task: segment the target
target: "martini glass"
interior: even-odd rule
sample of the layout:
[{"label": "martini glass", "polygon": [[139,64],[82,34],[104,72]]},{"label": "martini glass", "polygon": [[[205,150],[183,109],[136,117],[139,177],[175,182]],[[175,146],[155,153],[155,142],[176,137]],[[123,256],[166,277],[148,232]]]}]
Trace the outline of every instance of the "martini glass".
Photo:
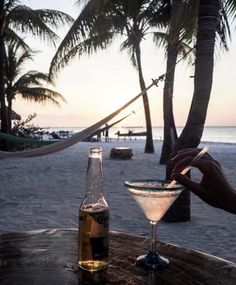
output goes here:
[{"label": "martini glass", "polygon": [[184,187],[178,184],[174,184],[174,186],[169,188],[168,186],[170,182],[159,180],[148,179],[144,180],[134,180],[126,181],[125,185],[128,189],[129,192],[142,210],[147,219],[148,219],[151,226],[150,235],[149,253],[139,256],[136,263],[139,266],[149,269],[157,270],[158,269],[165,268],[169,263],[168,259],[161,256],[156,252],[156,230],[157,222],[162,218],[169,208],[177,198],[182,191],[183,191]]}]

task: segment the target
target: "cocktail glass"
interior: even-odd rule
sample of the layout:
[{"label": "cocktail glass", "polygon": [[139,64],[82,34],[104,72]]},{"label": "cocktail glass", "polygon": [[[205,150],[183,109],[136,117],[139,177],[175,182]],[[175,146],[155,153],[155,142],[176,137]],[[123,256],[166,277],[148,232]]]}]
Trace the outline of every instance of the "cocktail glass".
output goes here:
[{"label": "cocktail glass", "polygon": [[177,198],[184,188],[182,185],[176,184],[171,188],[167,188],[170,182],[159,180],[147,179],[149,180],[134,180],[126,181],[125,185],[128,189],[129,192],[140,207],[146,217],[149,221],[151,226],[150,235],[149,251],[147,254],[139,256],[136,263],[139,266],[149,269],[157,270],[166,267],[169,263],[168,259],[161,256],[156,252],[156,230],[157,222],[162,218],[169,208]]}]

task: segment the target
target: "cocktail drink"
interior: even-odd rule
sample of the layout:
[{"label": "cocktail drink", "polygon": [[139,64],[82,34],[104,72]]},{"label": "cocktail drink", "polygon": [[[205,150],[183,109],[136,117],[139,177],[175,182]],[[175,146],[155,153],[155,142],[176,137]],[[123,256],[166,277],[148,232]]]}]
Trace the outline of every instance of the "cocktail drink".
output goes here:
[{"label": "cocktail drink", "polygon": [[128,189],[129,192],[142,210],[144,214],[149,221],[151,226],[150,235],[150,244],[148,253],[137,258],[137,265],[150,269],[154,269],[154,270],[166,267],[170,263],[167,259],[159,255],[156,251],[156,226],[158,221],[162,218],[169,208],[177,198],[184,188],[184,187],[176,183],[172,188],[168,188],[169,183],[159,180],[150,180],[136,180],[126,181],[125,185]]}]

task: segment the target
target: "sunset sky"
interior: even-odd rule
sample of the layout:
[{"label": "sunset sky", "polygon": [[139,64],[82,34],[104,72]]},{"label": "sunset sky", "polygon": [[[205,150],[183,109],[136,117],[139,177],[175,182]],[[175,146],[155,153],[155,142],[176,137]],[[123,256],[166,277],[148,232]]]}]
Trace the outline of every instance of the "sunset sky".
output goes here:
[{"label": "sunset sky", "polygon": [[[13,109],[25,118],[31,113],[38,113],[33,123],[42,127],[63,127],[88,126],[107,115],[140,92],[137,72],[132,66],[126,53],[119,50],[120,39],[105,51],[101,51],[89,57],[85,55],[80,58],[76,58],[66,67],[58,75],[54,89],[62,93],[68,102],[62,103],[60,108],[50,104],[44,105],[26,102],[19,99],[13,102]],[[234,29],[229,52],[218,53],[215,63],[215,69],[213,85],[206,124],[215,126],[222,125],[236,125],[236,117],[235,113],[236,107],[235,89],[236,81],[235,73],[236,53],[236,34]],[[183,126],[186,120],[193,93],[193,79],[189,77],[194,74],[193,67],[181,62],[177,67],[176,74],[174,96],[174,110],[176,125]],[[147,40],[142,44],[142,58],[143,68],[146,84],[150,84],[152,78],[156,78],[165,72],[165,63],[164,52],[156,49],[151,41]],[[55,52],[55,48],[39,41],[27,39],[33,49],[40,50],[34,61],[29,63],[25,70],[32,69],[47,72],[51,60]],[[31,0],[26,0],[22,2],[33,8],[51,8],[66,12],[75,18],[79,15],[79,10],[72,0],[43,0],[39,1]],[[162,102],[163,82],[158,88],[154,87],[150,90],[149,95],[153,126],[163,126],[162,111]],[[123,114],[136,109],[136,114],[129,117],[122,125],[144,125],[144,119],[141,99]],[[67,27],[60,32],[61,37],[66,34]]]}]

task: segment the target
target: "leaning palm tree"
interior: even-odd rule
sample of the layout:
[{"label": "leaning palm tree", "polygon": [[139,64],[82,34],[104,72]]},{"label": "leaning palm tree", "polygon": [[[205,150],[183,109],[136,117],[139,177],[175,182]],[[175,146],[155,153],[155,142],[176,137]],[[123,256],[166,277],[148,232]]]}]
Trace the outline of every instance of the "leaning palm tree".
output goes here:
[{"label": "leaning palm tree", "polygon": [[[186,1],[182,0],[173,0],[171,7],[171,17],[169,22],[169,26],[167,35],[166,46],[166,70],[164,86],[163,93],[163,110],[164,130],[162,150],[161,152],[160,161],[161,164],[167,164],[171,154],[173,151],[178,137],[175,122],[173,110],[173,104],[174,82],[176,65],[179,60],[186,60],[186,58],[190,64],[192,61],[192,54],[195,49],[190,46],[195,38],[195,25],[197,17],[196,9],[197,1],[195,1],[195,6],[192,4],[191,19],[188,19],[188,28],[189,32],[184,35],[185,36],[181,35],[181,31],[183,28],[184,23],[183,19],[185,4]],[[181,56],[178,60],[179,54]]]},{"label": "leaning palm tree", "polygon": [[5,95],[4,77],[5,71],[5,59],[6,53],[5,48],[6,42],[10,40],[20,44],[25,47],[27,47],[24,41],[21,37],[22,34],[27,34],[39,37],[40,38],[49,42],[55,43],[58,38],[54,31],[52,29],[57,27],[60,25],[69,24],[73,22],[73,19],[68,15],[62,12],[54,10],[42,9],[34,10],[29,7],[22,4],[20,0],[1,0],[0,3],[0,93],[1,115],[1,127],[2,131],[7,132],[8,130],[7,123]]},{"label": "leaning palm tree", "polygon": [[221,37],[221,42],[227,49],[227,32],[230,36],[230,31],[227,16],[236,15],[236,2],[230,0],[226,1],[216,0],[200,0],[199,4],[198,19],[198,27],[196,49],[195,74],[194,77],[194,92],[191,106],[186,124],[177,142],[176,149],[182,149],[188,147],[196,147],[199,145],[203,132],[211,91],[213,79],[215,46],[216,46],[217,37]]},{"label": "leaning palm tree", "polygon": [[[213,80],[214,64],[214,59],[217,42],[224,50],[228,50],[227,42],[230,37],[230,33],[229,18],[235,19],[236,13],[236,2],[231,0],[221,1],[223,0],[197,0],[199,1],[191,0],[186,1],[186,11],[187,15],[194,15],[189,10],[195,10],[198,15],[196,24],[197,28],[195,52],[195,58],[194,92],[191,106],[186,124],[176,144],[176,151],[188,147],[196,147],[199,145],[202,135],[207,114],[207,110],[209,102]],[[183,34],[190,33],[189,27],[184,26]],[[188,26],[189,21],[185,22]],[[193,16],[190,20],[194,20]]]},{"label": "leaning palm tree", "polygon": [[25,64],[28,60],[32,60],[33,53],[30,49],[26,50],[22,50],[21,46],[12,42],[9,45],[6,50],[6,58],[5,81],[6,88],[5,91],[8,105],[7,112],[7,116],[9,129],[11,130],[11,124],[12,102],[20,96],[22,99],[39,103],[45,103],[50,102],[60,106],[60,101],[66,101],[63,96],[59,93],[51,89],[44,87],[44,85],[53,84],[53,82],[49,80],[48,74],[40,72],[34,71],[29,71],[23,74],[22,73],[23,68]]},{"label": "leaning palm tree", "polygon": [[[235,18],[236,12],[236,5],[235,1],[205,0],[199,0],[196,52],[194,83],[194,91],[191,105],[186,124],[181,134],[176,143],[175,150],[176,151],[186,148],[197,148],[200,142],[204,128],[213,80],[214,62],[214,56],[217,37],[220,37],[224,47],[227,48],[227,35],[230,35],[230,31],[227,18],[227,15]],[[166,221],[182,221],[190,219],[190,210],[189,212],[190,197],[188,191],[184,191],[184,195],[178,198],[168,212],[165,218]],[[171,170],[171,164],[167,167],[170,169],[169,174]]]},{"label": "leaning palm tree", "polygon": [[[163,13],[163,11],[169,11],[168,6],[164,1],[130,0],[131,1],[121,0],[117,1],[111,0],[107,0],[99,1],[91,0],[86,3],[79,16],[60,45],[52,61],[50,71],[53,76],[59,69],[63,67],[76,55],[80,56],[85,53],[90,54],[98,49],[106,49],[115,39],[120,38],[124,39],[120,47],[121,51],[125,50],[129,53],[131,62],[138,70],[139,82],[141,90],[145,90],[146,87],[144,79],[141,58],[141,42],[152,35],[154,39],[165,34],[159,30],[167,24],[168,20],[168,13]],[[143,101],[146,123],[147,134],[146,139],[145,152],[150,153],[154,152],[151,118],[148,97],[146,91],[143,94]],[[163,1],[165,4],[161,5]]]}]

